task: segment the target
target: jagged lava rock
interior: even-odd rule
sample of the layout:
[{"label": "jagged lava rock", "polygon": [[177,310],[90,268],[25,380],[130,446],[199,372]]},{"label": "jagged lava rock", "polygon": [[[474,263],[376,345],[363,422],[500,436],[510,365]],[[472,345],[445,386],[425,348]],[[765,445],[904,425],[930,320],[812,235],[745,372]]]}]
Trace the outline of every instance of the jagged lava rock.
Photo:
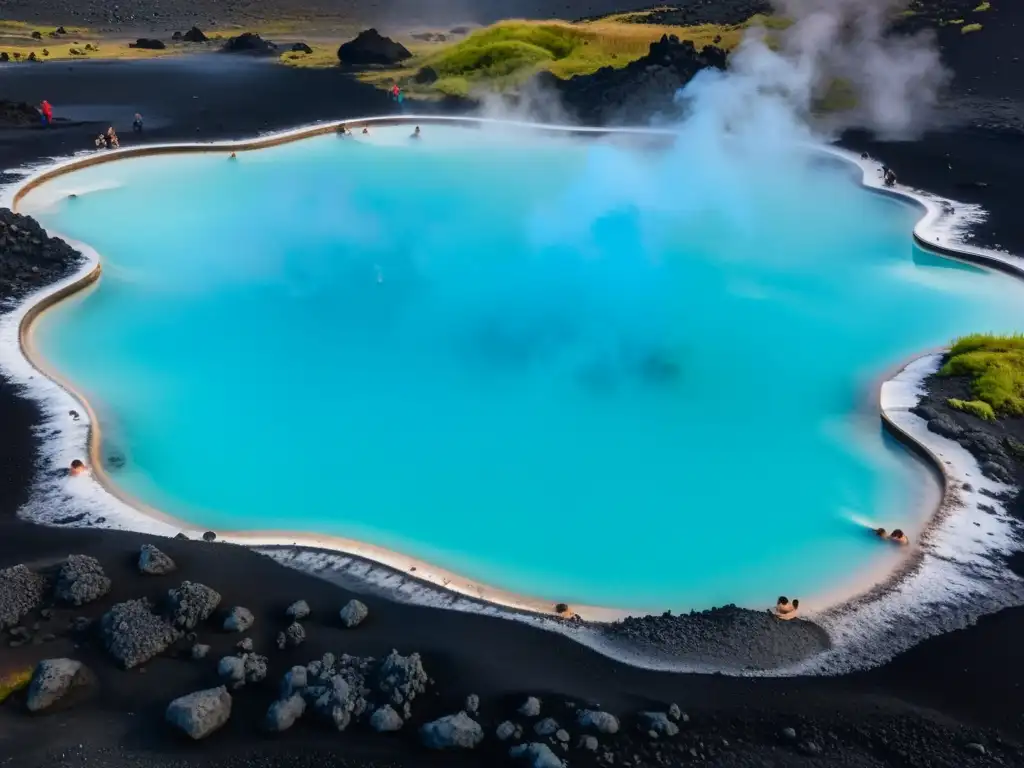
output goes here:
[{"label": "jagged lava rock", "polygon": [[47,586],[47,580],[43,576],[32,571],[23,564],[0,570],[0,629],[17,625],[22,618],[41,603]]},{"label": "jagged lava rock", "polygon": [[165,650],[181,636],[181,632],[177,630],[163,618],[153,613],[149,601],[143,598],[116,604],[101,618],[101,630],[106,648],[126,669],[130,669],[152,658]]},{"label": "jagged lava rock", "polygon": [[186,42],[198,43],[205,42],[209,39],[207,37],[197,26],[193,26],[190,30],[183,35],[181,39]]},{"label": "jagged lava rock", "polygon": [[389,705],[384,705],[373,712],[370,718],[370,725],[373,730],[377,732],[392,732],[400,730],[403,725],[403,720],[393,708]]},{"label": "jagged lava rock", "polygon": [[541,701],[536,697],[531,696],[527,698],[523,705],[519,707],[518,712],[525,717],[536,717],[540,715],[541,709]]},{"label": "jagged lava rock", "polygon": [[274,43],[262,39],[259,34],[246,32],[238,36],[229,38],[223,46],[222,51],[228,53],[242,53],[254,55],[274,55],[278,53],[278,48]]},{"label": "jagged lava rock", "polygon": [[111,586],[111,580],[106,576],[100,563],[93,557],[81,555],[70,555],[59,570],[55,591],[56,597],[65,602],[78,606],[92,602],[107,594]]},{"label": "jagged lava rock", "polygon": [[241,606],[236,606],[231,609],[224,622],[223,628],[227,631],[232,632],[245,632],[253,625],[255,618],[250,610]]},{"label": "jagged lava rock", "polygon": [[530,743],[511,747],[509,751],[510,758],[528,766],[532,768],[563,768],[562,761],[552,751],[548,745],[541,743]]},{"label": "jagged lava rock", "polygon": [[619,728],[619,720],[614,716],[605,712],[594,710],[580,710],[577,721],[580,726],[586,728],[592,728],[601,733],[608,734],[614,734],[618,732]]},{"label": "jagged lava rock", "polygon": [[343,624],[346,628],[355,628],[365,620],[368,615],[368,609],[366,605],[358,600],[352,599],[342,608],[339,615]]},{"label": "jagged lava rock", "polygon": [[215,590],[202,584],[185,581],[179,587],[168,591],[168,610],[171,622],[175,626],[181,629],[189,630],[193,629],[201,622],[209,618],[220,603],[222,597]]},{"label": "jagged lava rock", "polygon": [[141,573],[149,575],[164,575],[176,570],[176,565],[172,559],[152,544],[143,544],[141,548],[138,564],[138,568]]},{"label": "jagged lava rock", "polygon": [[265,720],[266,728],[273,732],[282,732],[292,727],[297,720],[303,715],[306,709],[306,701],[297,693],[285,699],[274,701],[269,708]]},{"label": "jagged lava rock", "polygon": [[305,600],[298,600],[290,605],[286,610],[286,615],[290,618],[296,621],[300,621],[306,618],[310,615],[311,611],[310,607]]}]

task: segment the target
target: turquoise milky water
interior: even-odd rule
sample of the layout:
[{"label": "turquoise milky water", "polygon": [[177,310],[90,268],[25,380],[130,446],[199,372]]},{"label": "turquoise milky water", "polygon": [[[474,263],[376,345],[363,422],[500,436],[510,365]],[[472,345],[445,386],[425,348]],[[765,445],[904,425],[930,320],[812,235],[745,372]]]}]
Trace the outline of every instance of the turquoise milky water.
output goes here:
[{"label": "turquoise milky water", "polygon": [[26,201],[49,228],[95,246],[105,261],[100,286],[45,315],[38,328],[39,350],[94,403],[104,429],[104,452],[124,457],[109,469],[121,487],[173,515],[212,529],[279,529],[344,535],[405,552],[492,585],[550,599],[616,607],[686,609],[730,602],[765,607],[780,593],[804,597],[843,587],[894,556],[853,521],[920,530],[934,495],[918,466],[881,434],[873,381],[908,356],[967,332],[1024,330],[1024,291],[1016,282],[917,251],[909,239],[917,210],[859,189],[848,168],[791,154],[750,159],[740,149],[687,143],[670,148],[425,126],[423,140],[410,141],[408,128],[380,129],[367,138],[322,137],[228,159],[222,154],[140,159],[83,170],[45,186]]}]

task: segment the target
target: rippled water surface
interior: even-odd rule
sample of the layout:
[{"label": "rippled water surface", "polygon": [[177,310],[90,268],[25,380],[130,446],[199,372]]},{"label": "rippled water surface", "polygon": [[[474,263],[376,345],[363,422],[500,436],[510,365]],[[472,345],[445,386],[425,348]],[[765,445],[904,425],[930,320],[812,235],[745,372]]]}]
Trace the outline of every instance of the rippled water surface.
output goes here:
[{"label": "rippled water surface", "polygon": [[933,495],[919,468],[881,434],[873,382],[907,356],[973,330],[1024,330],[1024,291],[1010,280],[916,251],[909,236],[918,211],[859,189],[847,168],[797,155],[727,163],[729,148],[660,147],[426,126],[421,141],[408,139],[409,128],[389,128],[351,139],[326,136],[228,159],[222,154],[137,159],[76,172],[34,191],[24,205],[52,229],[93,245],[104,257],[99,286],[45,315],[37,333],[41,352],[91,399],[99,414],[112,475],[126,490],[176,516],[216,529],[279,529],[340,534],[406,552],[493,585],[555,600],[631,608],[685,609],[729,602],[766,606],[780,593],[809,596],[845,586],[894,557],[857,522],[919,530]]}]

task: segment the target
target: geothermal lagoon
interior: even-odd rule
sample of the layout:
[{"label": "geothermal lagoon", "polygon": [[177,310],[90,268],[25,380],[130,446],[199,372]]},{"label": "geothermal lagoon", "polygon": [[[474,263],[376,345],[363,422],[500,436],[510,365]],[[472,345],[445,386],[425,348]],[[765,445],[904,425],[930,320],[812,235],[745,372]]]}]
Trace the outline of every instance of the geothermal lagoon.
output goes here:
[{"label": "geothermal lagoon", "polygon": [[782,594],[808,599],[853,589],[893,567],[901,554],[871,537],[865,526],[903,527],[914,538],[926,524],[939,494],[922,467],[881,431],[876,383],[909,357],[969,332],[1024,330],[1024,288],[1006,278],[920,251],[910,240],[918,209],[862,189],[852,166],[798,148],[768,153],[684,135],[672,142],[558,137],[518,128],[481,130],[427,125],[419,142],[405,125],[347,138],[329,135],[253,152],[149,157],[99,165],[55,179],[29,194],[21,206],[55,232],[89,244],[102,255],[103,275],[97,286],[45,312],[35,328],[36,352],[92,403],[102,427],[105,470],[123,491],[175,518],[215,530],[274,530],[343,536],[401,552],[495,587],[553,601],[636,610],[685,610],[732,602],[760,609]]}]

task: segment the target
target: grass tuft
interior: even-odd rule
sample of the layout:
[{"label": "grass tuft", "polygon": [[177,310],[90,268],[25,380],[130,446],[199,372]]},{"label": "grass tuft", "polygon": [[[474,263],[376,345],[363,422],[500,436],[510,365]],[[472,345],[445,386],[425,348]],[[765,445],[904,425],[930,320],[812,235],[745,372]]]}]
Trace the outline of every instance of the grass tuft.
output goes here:
[{"label": "grass tuft", "polygon": [[28,667],[1,675],[0,676],[0,702],[6,700],[11,694],[28,686],[31,680],[34,668]]},{"label": "grass tuft", "polygon": [[982,30],[983,25],[979,23],[972,23],[962,27],[961,32],[962,34],[966,34],[976,32]]},{"label": "grass tuft", "polygon": [[974,334],[957,340],[953,345],[946,361],[938,373],[944,376],[968,376],[971,380],[971,390],[976,400],[987,404],[994,411],[993,416],[1024,416],[1024,335],[1000,336],[985,334]]},{"label": "grass tuft", "polygon": [[990,10],[992,4],[986,0],[980,4],[972,10],[975,12],[984,12]]},{"label": "grass tuft", "polygon": [[978,400],[965,401],[957,398],[948,398],[946,404],[955,409],[964,412],[986,421],[996,421],[995,413],[992,407],[988,403]]}]

